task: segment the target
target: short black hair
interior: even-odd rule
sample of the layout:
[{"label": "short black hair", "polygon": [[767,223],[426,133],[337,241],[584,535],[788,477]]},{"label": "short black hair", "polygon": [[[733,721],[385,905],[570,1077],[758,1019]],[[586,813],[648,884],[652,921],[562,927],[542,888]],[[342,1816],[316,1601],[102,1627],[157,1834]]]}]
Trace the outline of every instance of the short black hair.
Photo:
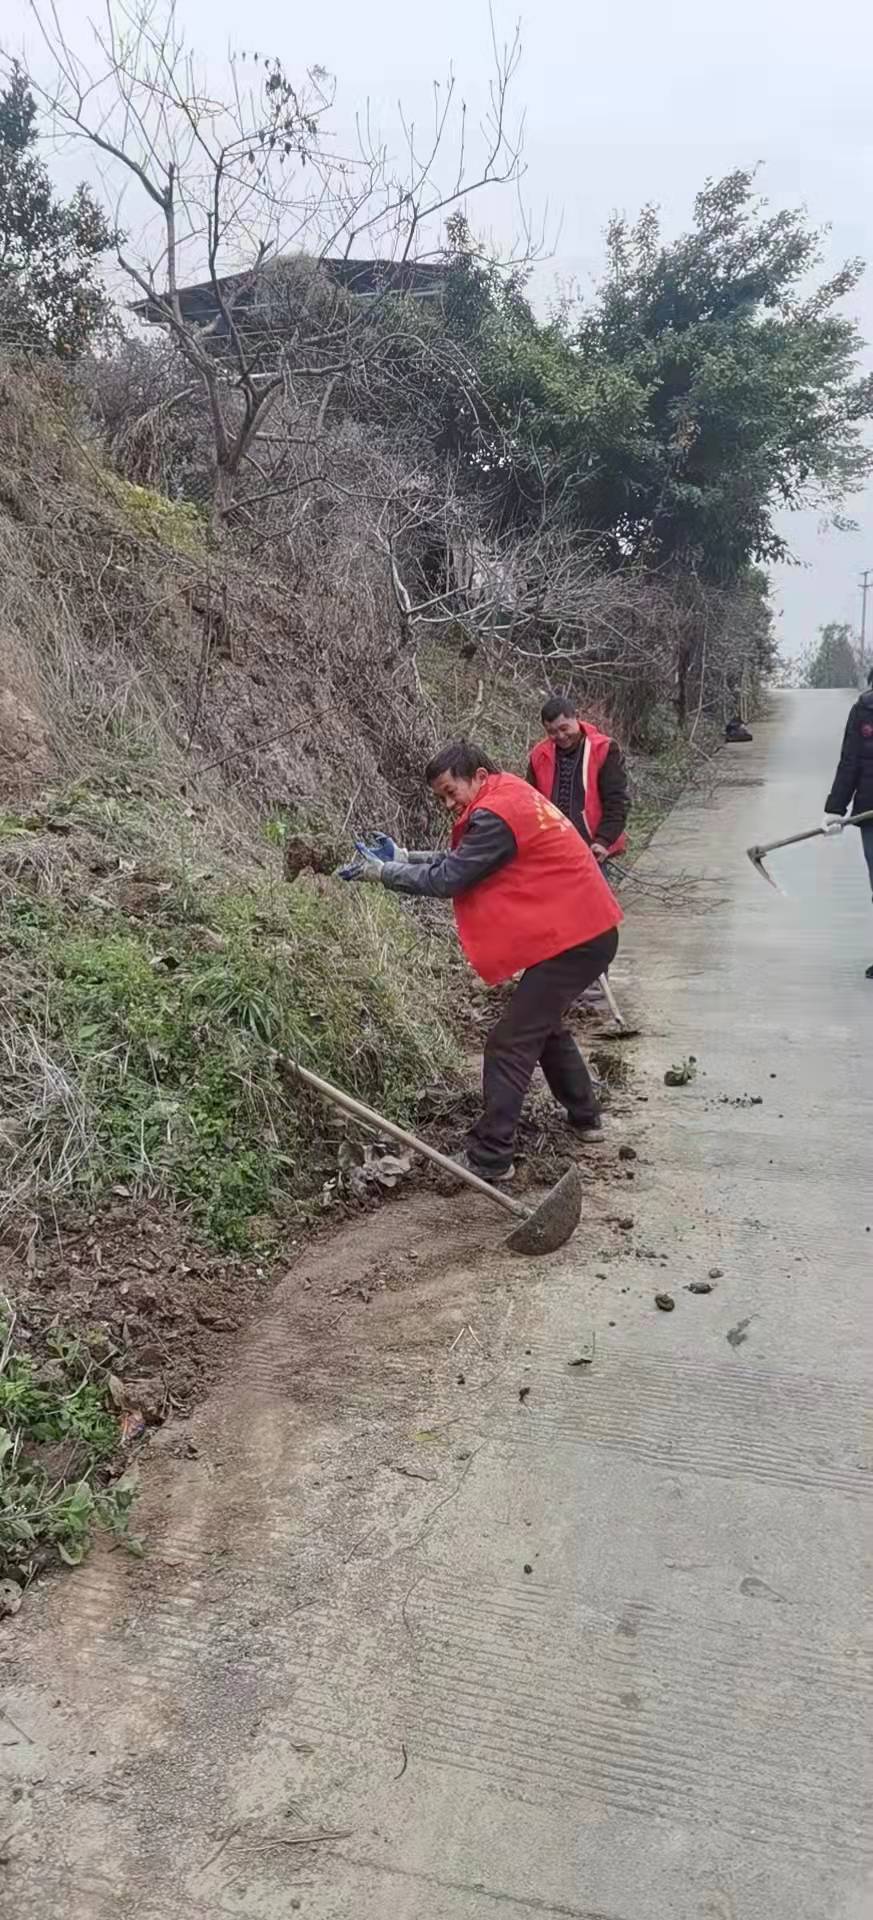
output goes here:
[{"label": "short black hair", "polygon": [[430,787],[443,774],[448,773],[457,778],[472,779],[481,768],[488,774],[496,774],[501,770],[490,757],[476,744],[462,739],[450,743],[431,758],[425,769],[425,780]]},{"label": "short black hair", "polygon": [[541,709],[541,720],[544,725],[552,724],[562,717],[576,718],[577,709],[576,704],[569,695],[553,695],[548,698]]}]

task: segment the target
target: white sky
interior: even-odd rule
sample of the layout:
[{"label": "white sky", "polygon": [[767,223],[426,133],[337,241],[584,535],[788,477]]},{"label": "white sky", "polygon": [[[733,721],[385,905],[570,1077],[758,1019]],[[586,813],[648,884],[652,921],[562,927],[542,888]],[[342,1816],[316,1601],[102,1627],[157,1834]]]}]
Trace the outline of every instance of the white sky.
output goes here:
[{"label": "white sky", "polygon": [[[528,0],[521,21],[523,55],[514,98],[526,113],[526,199],[535,211],[549,206],[553,234],[561,221],[552,260],[537,272],[537,296],[547,299],[556,278],[591,286],[602,262],[602,228],[614,208],[633,214],[647,199],[659,202],[668,234],[688,224],[693,197],[705,177],[761,161],[760,187],[774,206],[804,204],[815,224],[830,223],[825,266],[832,268],[851,253],[873,258],[873,14],[868,0],[834,0],[825,10],[808,0],[695,0],[623,0],[623,4],[589,6],[570,0]],[[420,118],[427,114],[431,83],[453,65],[472,111],[480,107],[491,65],[487,0],[443,0],[428,9],[399,0],[330,0],[308,9],[262,0],[179,0],[179,11],[194,45],[211,63],[221,61],[229,45],[281,55],[292,77],[318,61],[338,77],[337,125],[350,127],[355,109],[369,100],[374,120],[391,140],[398,131],[397,99]],[[873,487],[846,505],[861,527],[857,534],[821,532],[815,513],[790,517],[788,534],[802,568],[779,569],[774,579],[783,651],[801,651],[822,621],[859,618],[858,573],[873,562]],[[506,242],[515,223],[512,202],[493,197],[470,208],[475,222]],[[57,0],[64,27],[79,44],[101,0]],[[851,304],[865,337],[873,341],[873,271],[868,271]],[[512,34],[517,10],[494,0],[499,38]],[[24,38],[25,0],[13,0]]]}]

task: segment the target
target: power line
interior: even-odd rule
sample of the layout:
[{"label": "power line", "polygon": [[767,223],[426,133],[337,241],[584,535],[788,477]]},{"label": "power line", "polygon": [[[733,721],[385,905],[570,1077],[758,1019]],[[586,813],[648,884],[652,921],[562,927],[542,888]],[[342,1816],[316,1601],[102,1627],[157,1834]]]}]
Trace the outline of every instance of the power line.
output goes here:
[{"label": "power line", "polygon": [[862,608],[860,638],[860,662],[862,678],[866,675],[866,623],[867,595],[873,581],[873,568],[868,568],[861,573]]}]

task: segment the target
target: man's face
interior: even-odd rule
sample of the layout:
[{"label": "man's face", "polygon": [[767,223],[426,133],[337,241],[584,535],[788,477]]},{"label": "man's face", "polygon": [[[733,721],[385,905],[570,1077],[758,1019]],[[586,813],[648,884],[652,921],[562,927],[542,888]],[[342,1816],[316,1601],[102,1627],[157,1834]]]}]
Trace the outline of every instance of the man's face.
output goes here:
[{"label": "man's face", "polygon": [[555,743],[560,750],[573,749],[578,746],[581,735],[581,726],[578,716],[574,714],[567,715],[561,714],[554,721],[546,723],[546,733]]},{"label": "man's face", "polygon": [[468,808],[481,790],[489,775],[480,768],[470,780],[448,772],[440,774],[432,784],[432,792],[453,818],[459,818]]}]

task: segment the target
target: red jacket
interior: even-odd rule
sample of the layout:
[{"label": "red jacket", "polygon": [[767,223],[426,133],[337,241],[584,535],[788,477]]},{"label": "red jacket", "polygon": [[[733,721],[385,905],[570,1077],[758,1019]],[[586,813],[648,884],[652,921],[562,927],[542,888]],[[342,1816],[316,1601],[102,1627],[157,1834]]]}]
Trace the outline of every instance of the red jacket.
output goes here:
[{"label": "red jacket", "polygon": [[[611,738],[585,722],[582,728],[584,739],[582,758],[582,780],[584,820],[591,842],[596,841],[603,810],[599,790],[599,774],[612,744]],[[551,799],[554,787],[557,749],[554,741],[546,738],[536,744],[530,752],[530,766],[538,790]],[[626,850],[626,836],[623,832],[607,850],[609,854],[618,854]]]},{"label": "red jacket", "polygon": [[515,775],[501,773],[490,776],[471,805],[454,826],[451,845],[456,846],[463,835],[471,812],[484,809],[499,816],[510,828],[516,840],[517,855],[483,881],[455,897],[454,906],[460,940],[469,961],[487,983],[493,986],[532,966],[619,926],[622,913],[591,851],[564,815],[537,791]]}]

